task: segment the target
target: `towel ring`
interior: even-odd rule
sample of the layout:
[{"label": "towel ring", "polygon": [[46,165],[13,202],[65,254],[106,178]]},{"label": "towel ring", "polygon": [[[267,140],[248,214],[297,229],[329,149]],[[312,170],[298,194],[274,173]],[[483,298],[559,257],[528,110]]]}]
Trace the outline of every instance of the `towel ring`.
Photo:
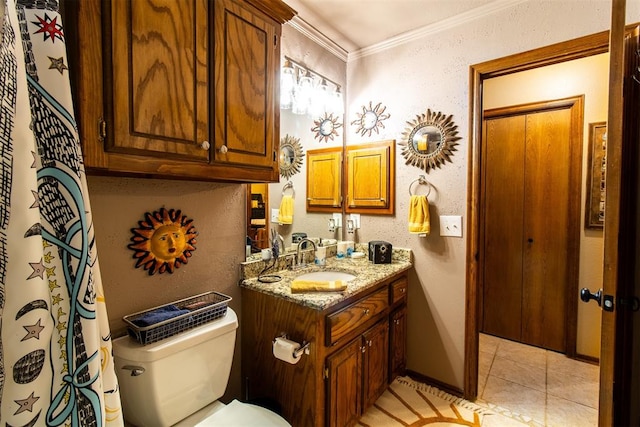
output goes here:
[{"label": "towel ring", "polygon": [[424,185],[428,186],[428,191],[426,195],[424,196],[429,196],[429,195],[431,191],[431,184],[427,181],[425,176],[420,174],[419,178],[411,182],[409,186],[409,194],[411,195],[415,195],[412,191],[412,187],[415,183],[419,183],[420,185]]},{"label": "towel ring", "polygon": [[290,189],[292,194],[291,194],[293,198],[295,195],[295,191],[293,185],[294,184],[290,181],[286,183],[282,190],[282,196],[284,196],[286,191],[286,190]]}]

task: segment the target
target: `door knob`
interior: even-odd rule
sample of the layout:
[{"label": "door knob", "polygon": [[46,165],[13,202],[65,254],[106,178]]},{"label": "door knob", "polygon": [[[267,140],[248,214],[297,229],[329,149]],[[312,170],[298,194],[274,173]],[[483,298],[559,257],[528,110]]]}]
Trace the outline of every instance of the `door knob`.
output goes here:
[{"label": "door knob", "polygon": [[600,289],[595,293],[591,293],[589,289],[587,288],[582,288],[580,292],[580,297],[583,302],[588,302],[592,299],[596,301],[597,302],[600,307],[602,303],[602,289]]}]

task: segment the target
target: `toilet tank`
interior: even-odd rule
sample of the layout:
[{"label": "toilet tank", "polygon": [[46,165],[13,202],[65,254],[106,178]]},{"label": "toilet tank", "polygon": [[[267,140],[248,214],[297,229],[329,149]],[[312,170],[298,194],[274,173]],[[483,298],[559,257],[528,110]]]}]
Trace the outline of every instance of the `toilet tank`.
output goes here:
[{"label": "toilet tank", "polygon": [[118,378],[125,421],[140,427],[155,426],[170,426],[218,399],[224,394],[228,382],[233,356],[238,323],[236,313],[229,307],[224,317],[190,330],[148,345],[143,345],[128,336],[113,340],[113,349],[116,372]]}]

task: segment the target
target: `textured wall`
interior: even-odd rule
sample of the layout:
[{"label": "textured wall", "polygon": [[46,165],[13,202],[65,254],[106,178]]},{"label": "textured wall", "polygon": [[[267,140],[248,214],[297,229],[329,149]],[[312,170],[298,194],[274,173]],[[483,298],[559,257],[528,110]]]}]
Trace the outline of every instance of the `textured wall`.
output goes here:
[{"label": "textured wall", "polygon": [[[359,240],[384,239],[398,246],[413,249],[415,268],[409,287],[409,319],[408,368],[461,389],[464,379],[465,288],[467,179],[469,112],[469,66],[475,64],[609,29],[611,5],[609,1],[531,1],[519,4],[453,28],[428,35],[418,40],[348,62],[348,121],[355,119],[355,113],[370,101],[383,103],[392,117],[384,123],[386,127],[378,139],[400,139],[407,121],[429,108],[452,115],[462,138],[451,163],[429,173],[426,178],[436,187],[431,194],[432,233],[427,239],[409,235],[406,231],[408,185],[424,171],[404,164],[402,155],[397,157],[397,201],[395,218],[363,217]],[[438,215],[463,215],[463,238],[439,237]],[[347,144],[362,143],[362,139],[352,129],[346,134]],[[640,17],[636,3],[628,21],[637,21]]]},{"label": "textured wall", "polygon": [[[230,306],[238,313],[240,325],[242,321],[240,306],[239,269],[238,264],[245,259],[245,185],[145,179],[99,177],[89,176],[88,184],[100,265],[112,334],[118,336],[126,333],[122,316],[209,291],[217,291],[233,297]],[[169,209],[180,209],[193,223],[199,233],[193,256],[172,274],[167,273],[151,275],[141,268],[136,269],[132,250],[127,248],[132,234],[130,229],[137,227],[145,212],[157,211],[162,207]],[[240,329],[237,338],[231,377],[226,397],[240,397]]]}]

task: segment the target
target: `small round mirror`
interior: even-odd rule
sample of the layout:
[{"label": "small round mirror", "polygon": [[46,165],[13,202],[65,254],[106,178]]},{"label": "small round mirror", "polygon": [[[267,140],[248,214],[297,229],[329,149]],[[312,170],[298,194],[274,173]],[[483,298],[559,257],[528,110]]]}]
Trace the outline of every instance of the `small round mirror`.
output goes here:
[{"label": "small round mirror", "polygon": [[299,139],[288,135],[281,139],[279,155],[279,167],[281,176],[287,179],[299,172],[302,161],[302,157],[304,157],[304,153],[302,151],[302,147]]},{"label": "small round mirror", "polygon": [[440,167],[446,160],[451,161],[450,157],[456,149],[457,141],[461,138],[457,136],[457,126],[453,123],[451,115],[447,116],[439,112],[434,112],[428,109],[426,113],[416,116],[415,120],[407,122],[408,127],[402,136],[407,139],[398,144],[404,146],[402,153],[406,160],[406,164],[410,164],[420,168],[428,172],[431,168]]},{"label": "small round mirror", "polygon": [[436,152],[442,141],[442,134],[438,128],[434,126],[427,125],[416,130],[411,139],[411,143],[416,151],[423,154],[428,154]]}]

